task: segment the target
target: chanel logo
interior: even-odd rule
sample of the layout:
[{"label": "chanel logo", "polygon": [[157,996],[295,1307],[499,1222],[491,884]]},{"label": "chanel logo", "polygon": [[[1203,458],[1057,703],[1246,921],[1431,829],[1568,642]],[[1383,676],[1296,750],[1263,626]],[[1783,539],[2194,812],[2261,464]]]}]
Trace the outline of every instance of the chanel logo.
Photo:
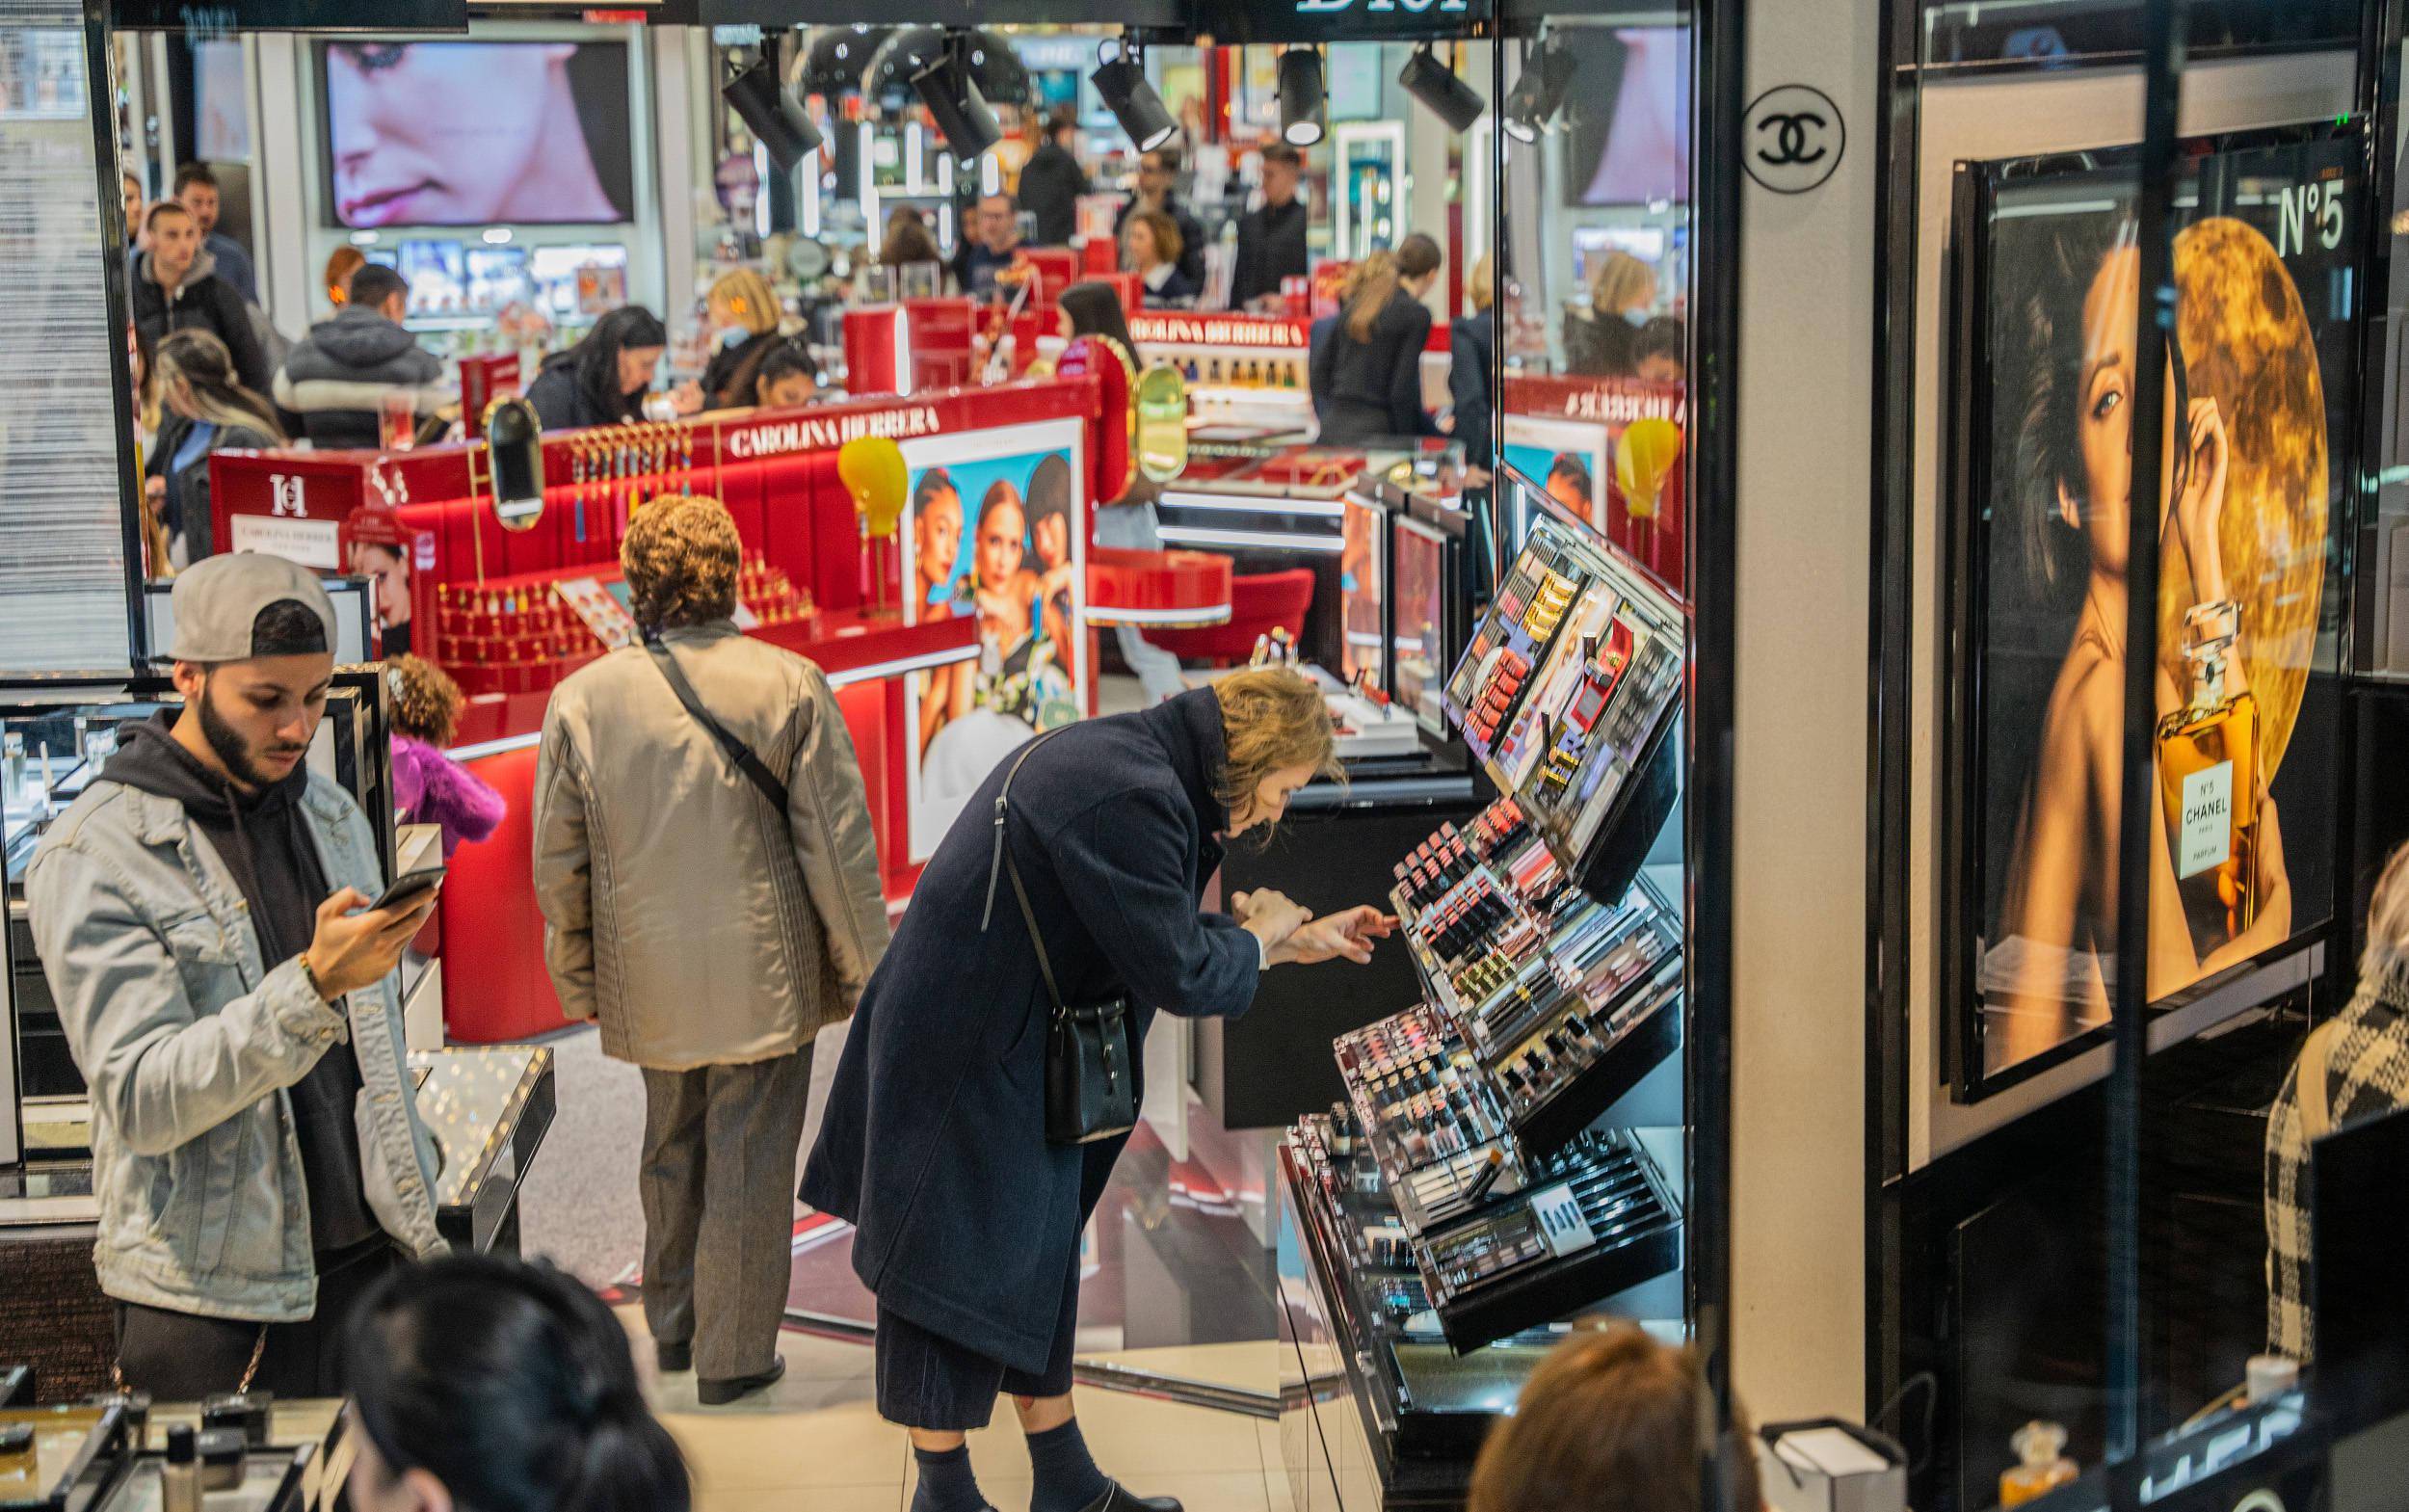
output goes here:
[{"label": "chanel logo", "polygon": [[1813,87],[1793,84],[1777,87],[1759,96],[1748,110],[1742,149],[1743,165],[1752,179],[1771,192],[1789,195],[1806,193],[1830,179],[1845,152],[1845,128],[1838,105]]}]

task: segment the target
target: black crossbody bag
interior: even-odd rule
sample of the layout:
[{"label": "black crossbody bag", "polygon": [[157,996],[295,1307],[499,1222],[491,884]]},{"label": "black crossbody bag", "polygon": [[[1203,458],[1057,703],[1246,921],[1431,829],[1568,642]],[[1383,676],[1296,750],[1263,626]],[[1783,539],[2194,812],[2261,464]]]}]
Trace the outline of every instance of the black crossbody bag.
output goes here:
[{"label": "black crossbody bag", "polygon": [[778,813],[784,815],[788,806],[788,789],[748,746],[719,723],[702,703],[696,692],[664,645],[657,637],[649,637],[644,646],[689,714],[713,736],[732,763],[774,806]]},{"label": "black crossbody bag", "polygon": [[1125,1133],[1137,1122],[1138,1048],[1132,1037],[1133,1016],[1127,995],[1074,1006],[1065,1001],[1006,837],[1009,789],[1021,765],[1046,737],[1039,737],[1019,753],[994,801],[993,848],[981,933],[991,919],[998,871],[1010,879],[1051,1004],[1046,1052],[1045,1098],[1046,1133],[1049,1143],[1083,1145]]}]

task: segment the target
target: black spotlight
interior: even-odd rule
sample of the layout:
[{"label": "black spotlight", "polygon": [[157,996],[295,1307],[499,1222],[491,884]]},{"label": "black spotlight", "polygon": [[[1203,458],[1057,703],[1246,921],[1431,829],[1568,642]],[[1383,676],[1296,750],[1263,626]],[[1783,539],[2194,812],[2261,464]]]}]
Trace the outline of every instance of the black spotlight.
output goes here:
[{"label": "black spotlight", "polygon": [[782,89],[772,50],[731,77],[722,93],[780,170],[789,170],[821,147],[824,138],[802,105]]},{"label": "black spotlight", "polygon": [[1291,146],[1302,147],[1319,143],[1324,136],[1323,114],[1325,95],[1324,74],[1320,53],[1307,46],[1285,50],[1279,58],[1277,93],[1280,109],[1283,139]]},{"label": "black spotlight", "polygon": [[1517,140],[1528,144],[1537,141],[1561,109],[1577,62],[1571,50],[1550,37],[1525,57],[1523,68],[1500,114],[1501,128]]},{"label": "black spotlight", "polygon": [[796,84],[802,92],[832,97],[860,92],[863,75],[871,60],[894,28],[860,25],[831,25],[814,32],[798,65]]},{"label": "black spotlight", "polygon": [[909,82],[931,114],[949,149],[961,160],[974,159],[997,144],[1003,135],[994,116],[955,46],[949,44],[938,57],[908,76]]},{"label": "black spotlight", "polygon": [[1436,56],[1427,42],[1412,54],[1398,78],[1399,85],[1441,119],[1454,133],[1465,133],[1481,115],[1486,105],[1480,95]]},{"label": "black spotlight", "polygon": [[1120,55],[1108,62],[1102,62],[1090,79],[1134,146],[1141,152],[1152,151],[1166,145],[1179,134],[1179,127],[1146,76],[1142,62],[1125,46]]}]

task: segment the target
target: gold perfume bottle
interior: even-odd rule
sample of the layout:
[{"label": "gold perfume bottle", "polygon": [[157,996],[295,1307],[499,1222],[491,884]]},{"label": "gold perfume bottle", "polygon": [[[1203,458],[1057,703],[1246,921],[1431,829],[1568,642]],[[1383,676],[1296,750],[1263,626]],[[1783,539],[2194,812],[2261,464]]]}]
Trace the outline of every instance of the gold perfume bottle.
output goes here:
[{"label": "gold perfume bottle", "polygon": [[2225,600],[2193,607],[2185,617],[2184,653],[2191,683],[2186,705],[2162,717],[2158,729],[2158,773],[2167,833],[2182,903],[2196,949],[2202,954],[2231,941],[2254,920],[2256,908],[2254,850],[2257,810],[2256,703],[2249,692],[2228,693],[2227,682],[2238,629],[2238,605]]}]

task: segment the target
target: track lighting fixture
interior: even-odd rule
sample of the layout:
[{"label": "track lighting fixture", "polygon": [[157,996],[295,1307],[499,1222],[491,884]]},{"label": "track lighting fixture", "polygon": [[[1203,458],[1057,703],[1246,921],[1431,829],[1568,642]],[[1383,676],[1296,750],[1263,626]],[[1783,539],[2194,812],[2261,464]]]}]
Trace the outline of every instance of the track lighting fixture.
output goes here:
[{"label": "track lighting fixture", "polygon": [[1523,68],[1500,114],[1501,129],[1518,141],[1530,144],[1549,128],[1561,108],[1577,64],[1573,52],[1552,37],[1543,39],[1536,49],[1525,56]]},{"label": "track lighting fixture", "polygon": [[1179,127],[1146,76],[1141,59],[1123,41],[1118,55],[1109,61],[1103,61],[1103,43],[1099,46],[1099,66],[1090,79],[1132,144],[1140,152],[1152,151],[1170,143],[1179,132]]},{"label": "track lighting fixture", "polygon": [[1426,43],[1413,51],[1397,81],[1411,95],[1442,119],[1454,133],[1465,133],[1486,109],[1483,98],[1446,65],[1439,60],[1430,44]]},{"label": "track lighting fixture", "polygon": [[1003,135],[993,113],[972,78],[969,66],[962,55],[962,38],[967,34],[949,33],[940,54],[909,76],[911,86],[931,114],[951,153],[961,160],[974,159],[997,144]]},{"label": "track lighting fixture", "polygon": [[779,43],[775,36],[765,37],[761,53],[754,63],[737,72],[724,87],[723,95],[781,171],[790,170],[823,146],[824,138],[798,98],[783,87],[776,58]]},{"label": "track lighting fixture", "polygon": [[1293,47],[1279,57],[1277,96],[1280,107],[1282,137],[1290,146],[1304,147],[1318,144],[1324,136],[1323,114],[1325,95],[1324,68],[1319,52],[1310,47]]}]

